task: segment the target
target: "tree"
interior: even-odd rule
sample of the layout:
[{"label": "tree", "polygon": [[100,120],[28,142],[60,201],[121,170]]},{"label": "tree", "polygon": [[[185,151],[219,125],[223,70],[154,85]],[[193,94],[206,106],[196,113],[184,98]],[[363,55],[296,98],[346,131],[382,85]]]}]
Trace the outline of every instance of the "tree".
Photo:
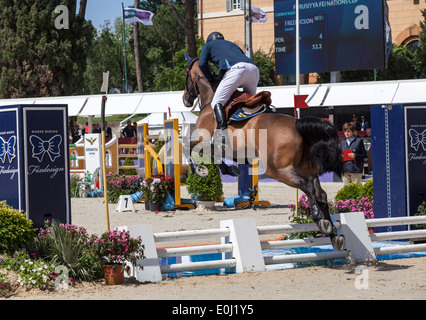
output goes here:
[{"label": "tree", "polygon": [[[99,94],[102,82],[102,73],[109,71],[109,88],[121,88],[123,84],[124,72],[123,50],[122,27],[122,19],[118,17],[115,21],[113,28],[108,20],[106,24],[102,26],[102,30],[94,37],[93,44],[88,53],[87,68],[84,75],[86,94]],[[136,81],[134,69],[134,64],[130,63],[128,66],[128,76],[129,84],[133,85]],[[128,59],[131,62],[131,53],[130,51]],[[128,30],[129,34],[130,37],[130,30]]]},{"label": "tree", "polygon": [[423,21],[420,21],[419,44],[418,50],[419,70],[424,78],[425,74],[426,76],[426,8],[421,11],[423,17]]},{"label": "tree", "polygon": [[176,3],[171,0],[160,0],[166,5],[170,6],[173,15],[179,24],[185,31],[187,41],[188,49],[188,54],[191,56],[197,56],[197,50],[195,34],[194,14],[195,2],[194,0],[185,0],[183,4],[184,4],[185,18],[182,18],[182,16],[179,12],[177,8]]},{"label": "tree", "polygon": [[[13,98],[70,95],[82,93],[82,80],[84,71],[86,67],[87,53],[91,45],[94,29],[90,22],[85,21],[81,16],[76,16],[76,0],[61,1],[57,0],[42,0],[24,1],[0,0],[0,40],[0,94],[0,98]],[[55,27],[55,21],[59,15],[54,10],[59,4],[64,5],[68,8],[68,12],[63,13],[68,20],[69,29]]]}]

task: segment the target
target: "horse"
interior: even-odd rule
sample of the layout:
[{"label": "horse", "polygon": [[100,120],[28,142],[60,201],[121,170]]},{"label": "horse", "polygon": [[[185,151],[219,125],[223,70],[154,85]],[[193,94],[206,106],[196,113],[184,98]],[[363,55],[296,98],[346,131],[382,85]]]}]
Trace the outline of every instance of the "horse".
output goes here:
[{"label": "horse", "polygon": [[[306,194],[311,206],[311,216],[321,232],[330,237],[333,247],[337,250],[344,250],[344,236],[339,236],[330,216],[326,193],[322,188],[318,177],[325,172],[334,172],[341,177],[342,163],[342,153],[337,130],[329,121],[312,116],[307,116],[300,119],[284,114],[265,112],[243,121],[231,122],[227,125],[232,142],[236,139],[240,143],[231,143],[231,155],[236,159],[241,149],[248,150],[255,150],[255,157],[260,158],[265,168],[266,175],[290,186],[301,190]],[[216,123],[211,102],[218,84],[218,80],[208,81],[199,67],[197,58],[186,57],[188,62],[185,72],[185,89],[182,100],[187,108],[193,107],[196,97],[200,106],[200,113],[195,126],[196,131],[201,133],[198,138],[190,142],[190,152],[199,144],[210,140],[216,128]],[[267,148],[260,142],[260,132],[266,133]],[[255,132],[254,136],[248,132]]]}]

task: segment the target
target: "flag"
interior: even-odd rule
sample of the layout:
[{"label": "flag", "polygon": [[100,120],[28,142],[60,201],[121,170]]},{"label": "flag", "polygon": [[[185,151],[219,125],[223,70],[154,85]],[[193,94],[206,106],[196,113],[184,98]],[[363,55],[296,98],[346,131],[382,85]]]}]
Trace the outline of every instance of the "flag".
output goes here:
[{"label": "flag", "polygon": [[102,85],[100,91],[103,92],[107,93],[108,89],[109,75],[109,70],[106,74],[104,71],[103,76],[103,80]]},{"label": "flag", "polygon": [[252,22],[258,22],[263,23],[267,21],[267,13],[266,13],[259,8],[252,6],[251,5],[251,10]]},{"label": "flag", "polygon": [[308,96],[309,95],[294,95],[294,108],[309,108],[308,104],[305,101]]},{"label": "flag", "polygon": [[144,10],[132,8],[124,8],[124,22],[127,23],[140,22],[144,24],[145,25],[153,25],[152,21],[152,17],[155,15],[152,12]]}]

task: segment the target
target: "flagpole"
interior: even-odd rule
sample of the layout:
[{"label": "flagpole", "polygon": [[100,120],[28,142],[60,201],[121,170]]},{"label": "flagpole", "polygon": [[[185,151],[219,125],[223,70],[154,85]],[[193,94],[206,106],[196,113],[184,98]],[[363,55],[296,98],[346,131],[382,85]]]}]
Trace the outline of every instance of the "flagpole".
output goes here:
[{"label": "flagpole", "polygon": [[122,8],[123,26],[123,44],[124,50],[123,48],[124,58],[124,66],[125,84],[125,92],[128,93],[128,89],[127,72],[127,61],[126,52],[125,33],[125,24],[124,9],[124,5],[122,2]]}]

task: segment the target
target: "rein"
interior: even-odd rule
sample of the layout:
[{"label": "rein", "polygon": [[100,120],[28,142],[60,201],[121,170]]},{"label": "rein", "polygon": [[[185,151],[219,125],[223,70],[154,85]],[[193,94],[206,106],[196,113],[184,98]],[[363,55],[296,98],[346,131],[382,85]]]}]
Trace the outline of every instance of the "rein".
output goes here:
[{"label": "rein", "polygon": [[[203,105],[200,104],[200,92],[197,83],[193,82],[191,77],[190,76],[191,70],[195,62],[199,60],[199,58],[193,58],[188,64],[187,68],[186,83],[187,85],[189,77],[191,84],[190,88],[186,90],[186,95],[185,99],[189,101],[188,96],[194,99],[195,101],[195,98],[198,98],[200,107],[200,111],[202,111],[207,105],[211,103],[211,101]],[[202,79],[208,79],[204,76],[198,76],[197,79],[199,81]],[[191,93],[195,88],[195,94]]]}]

